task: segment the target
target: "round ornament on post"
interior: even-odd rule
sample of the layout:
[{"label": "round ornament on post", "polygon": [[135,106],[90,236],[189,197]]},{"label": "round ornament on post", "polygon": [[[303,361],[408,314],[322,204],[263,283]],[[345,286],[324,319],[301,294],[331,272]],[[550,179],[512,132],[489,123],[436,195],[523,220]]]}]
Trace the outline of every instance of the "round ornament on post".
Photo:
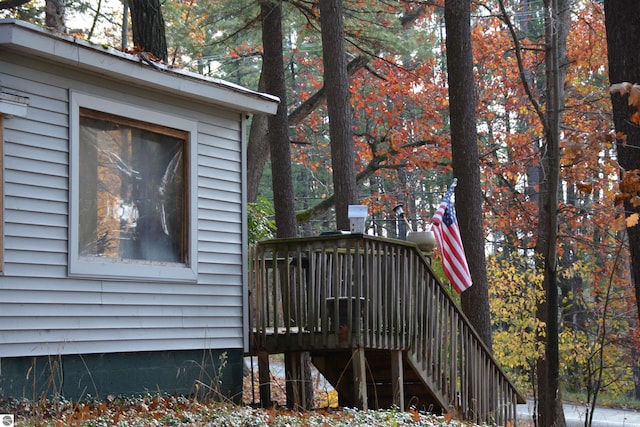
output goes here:
[{"label": "round ornament on post", "polygon": [[418,247],[425,255],[430,256],[432,255],[433,250],[437,244],[434,232],[431,230],[427,230],[425,231],[410,231],[407,235],[407,241],[415,243]]}]

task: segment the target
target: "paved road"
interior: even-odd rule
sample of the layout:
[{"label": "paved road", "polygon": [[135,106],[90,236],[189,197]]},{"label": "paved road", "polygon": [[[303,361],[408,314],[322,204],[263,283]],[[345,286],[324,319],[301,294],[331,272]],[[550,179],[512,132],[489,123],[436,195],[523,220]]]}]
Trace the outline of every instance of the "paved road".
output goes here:
[{"label": "paved road", "polygon": [[[594,413],[592,427],[640,427],[640,412],[628,410],[597,407]],[[584,422],[586,413],[586,408],[581,405],[570,404],[566,403],[564,407],[565,418],[567,422],[567,427],[574,427],[585,426]],[[525,421],[531,421],[532,407],[532,402],[517,406],[518,419]]]}]

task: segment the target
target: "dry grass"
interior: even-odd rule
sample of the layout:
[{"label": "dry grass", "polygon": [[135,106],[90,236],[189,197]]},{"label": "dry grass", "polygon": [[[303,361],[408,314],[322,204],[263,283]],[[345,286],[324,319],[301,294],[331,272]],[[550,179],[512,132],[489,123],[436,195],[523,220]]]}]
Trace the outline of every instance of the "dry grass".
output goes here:
[{"label": "dry grass", "polygon": [[468,425],[445,418],[412,410],[404,412],[395,410],[361,411],[345,408],[301,412],[288,410],[283,408],[257,409],[250,406],[243,406],[210,402],[201,402],[181,396],[147,395],[132,399],[114,399],[110,401],[74,402],[59,399],[30,402],[26,400],[7,400],[0,402],[0,413],[11,413],[16,415],[16,426],[37,427],[99,427],[116,426],[120,427],[175,426],[187,427],[214,426],[288,426],[292,427],[359,426],[457,426]]}]

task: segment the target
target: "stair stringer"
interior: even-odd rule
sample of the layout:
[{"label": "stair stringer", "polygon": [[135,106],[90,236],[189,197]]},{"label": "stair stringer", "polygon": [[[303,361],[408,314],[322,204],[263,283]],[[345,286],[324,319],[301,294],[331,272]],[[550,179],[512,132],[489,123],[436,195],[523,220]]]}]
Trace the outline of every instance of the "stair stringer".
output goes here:
[{"label": "stair stringer", "polygon": [[[352,382],[352,369],[350,356],[344,352],[312,352],[312,362],[316,367],[339,393],[341,405],[352,406],[356,403]],[[451,407],[443,392],[437,388],[413,357],[407,351],[403,351],[403,375],[405,380],[411,376],[421,383],[424,392],[418,391],[414,396],[406,394],[411,387],[409,383],[405,383],[405,405],[424,405],[430,412],[445,413],[449,411]],[[368,400],[370,408],[389,408],[393,403],[383,398],[378,402],[378,393],[389,396],[393,379],[378,376],[379,372],[371,371],[368,365],[367,385],[369,392]],[[372,361],[371,357],[379,357],[384,354],[382,358],[386,360],[387,350],[370,350],[364,352],[369,366]],[[382,379],[384,384],[379,383]],[[437,405],[437,410],[433,405]],[[381,387],[385,387],[384,391]]]}]

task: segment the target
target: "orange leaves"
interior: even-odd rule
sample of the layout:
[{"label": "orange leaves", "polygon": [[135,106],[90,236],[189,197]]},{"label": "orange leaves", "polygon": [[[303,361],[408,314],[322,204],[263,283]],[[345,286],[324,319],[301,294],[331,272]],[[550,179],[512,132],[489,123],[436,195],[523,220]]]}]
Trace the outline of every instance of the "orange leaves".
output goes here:
[{"label": "orange leaves", "polygon": [[628,104],[636,107],[640,107],[640,85],[636,84],[632,84],[627,82],[620,83],[611,85],[610,89],[610,93],[614,94],[617,93],[621,95],[629,94]]},{"label": "orange leaves", "polygon": [[[640,85],[636,84],[632,84],[628,82],[624,82],[620,83],[614,84],[610,86],[610,94],[618,94],[622,96],[628,95],[628,104],[637,108],[637,110],[640,106]],[[637,111],[630,116],[630,121],[636,124],[640,125],[640,111]]]},{"label": "orange leaves", "polygon": [[409,413],[410,413],[414,421],[418,422],[421,421],[421,417],[419,411],[418,411],[413,408],[411,408],[410,410],[409,408]]},{"label": "orange leaves", "polygon": [[162,60],[154,55],[150,53],[145,51],[141,47],[136,45],[131,48],[125,49],[124,52],[129,54],[138,55],[142,55],[145,60],[147,60],[155,62],[162,62]]},{"label": "orange leaves", "polygon": [[593,191],[593,184],[589,183],[586,183],[580,182],[576,184],[577,190],[584,194],[591,194]]},{"label": "orange leaves", "polygon": [[[632,170],[623,172],[623,177],[619,185],[622,195],[628,197],[637,196],[638,192],[640,192],[640,170],[636,169]],[[636,204],[633,206],[640,206],[640,203]]]},{"label": "orange leaves", "polygon": [[623,146],[626,146],[627,142],[627,135],[623,132],[620,131],[616,132],[616,138],[619,142],[620,141]]},{"label": "orange leaves", "polygon": [[235,59],[252,57],[256,56],[260,56],[262,51],[262,46],[246,42],[243,43],[231,50],[228,54],[230,57]]},{"label": "orange leaves", "polygon": [[[452,422],[457,416],[457,412],[441,416],[410,408],[406,413],[396,409],[380,410],[335,409],[331,407],[309,411],[301,411],[288,409],[277,404],[267,409],[258,409],[251,406],[228,404],[212,401],[198,403],[197,399],[180,396],[158,396],[158,410],[146,412],[139,408],[143,402],[150,410],[153,405],[150,394],[144,397],[132,398],[119,398],[107,404],[107,411],[103,413],[98,402],[75,403],[66,402],[40,401],[35,406],[25,401],[15,401],[17,406],[9,408],[8,412],[18,414],[23,425],[87,426],[91,425],[180,426],[220,425],[231,426],[247,426],[251,425],[272,426],[324,426],[343,425],[366,426],[372,425],[433,426],[447,425],[476,426],[472,423]],[[37,406],[41,412],[35,415],[27,410],[32,410]],[[333,399],[337,406],[337,392],[332,390]],[[316,394],[321,394],[321,390],[316,390]]]},{"label": "orange leaves", "polygon": [[92,409],[89,405],[81,404],[77,404],[74,411],[72,415],[72,418],[76,420],[82,420],[89,419],[92,413]]},{"label": "orange leaves", "polygon": [[[636,209],[640,207],[640,171],[637,169],[627,171],[623,171],[622,179],[619,185],[620,193],[615,195],[615,204],[621,204],[627,199],[632,208]],[[636,111],[630,116],[629,120],[636,125],[640,125],[640,85],[627,82],[623,82],[611,85],[610,90],[610,94],[618,94],[621,96],[628,95],[628,105],[635,107]],[[624,216],[624,225],[628,228],[638,225],[640,219],[640,215],[636,212]],[[623,145],[626,145],[627,137],[623,132],[617,132],[616,137]]]},{"label": "orange leaves", "polygon": [[565,143],[563,149],[563,165],[574,165],[580,162],[583,158],[585,154],[585,147],[583,142],[579,141],[570,140]]},{"label": "orange leaves", "polygon": [[628,228],[632,227],[638,224],[640,216],[638,213],[634,213],[627,217],[625,221],[627,229]]},{"label": "orange leaves", "polygon": [[640,111],[635,111],[630,117],[630,121],[635,124],[640,125]]},{"label": "orange leaves", "polygon": [[[620,192],[615,195],[614,201],[616,205],[622,204],[627,199],[632,207],[632,208],[636,209],[640,207],[640,170],[635,169],[628,171],[624,171],[622,179],[619,185]],[[640,219],[640,215],[637,213],[632,213],[628,215],[620,217],[616,224],[616,229],[622,229],[626,226],[628,228],[636,226]]]}]

